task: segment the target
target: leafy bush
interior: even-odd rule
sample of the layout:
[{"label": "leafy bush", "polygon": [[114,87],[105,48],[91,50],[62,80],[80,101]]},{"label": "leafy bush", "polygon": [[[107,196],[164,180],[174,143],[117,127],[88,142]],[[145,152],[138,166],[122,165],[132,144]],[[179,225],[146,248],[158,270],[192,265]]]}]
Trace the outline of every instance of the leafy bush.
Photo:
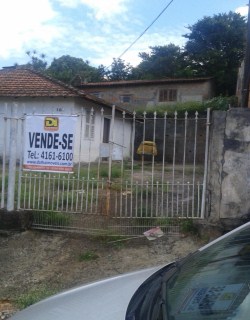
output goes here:
[{"label": "leafy bush", "polygon": [[225,110],[225,111],[229,109],[229,107],[237,107],[238,102],[236,96],[229,97],[225,97],[219,96],[220,97],[215,97],[205,102],[204,105],[205,109],[210,108],[213,110]]},{"label": "leafy bush", "polygon": [[[146,109],[146,118],[153,118],[156,111],[158,117],[163,117],[165,112],[167,112],[167,117],[174,117],[175,112],[177,112],[178,117],[184,117],[186,112],[188,113],[188,116],[194,116],[196,111],[197,111],[199,115],[204,114],[209,107],[212,110],[227,110],[231,107],[237,107],[237,97],[234,96],[230,97],[226,97],[218,96],[220,97],[215,97],[205,102],[198,102],[192,101],[180,103],[171,104],[163,104],[151,107]],[[137,115],[143,116],[145,109],[137,108]]]},{"label": "leafy bush", "polygon": [[197,226],[194,223],[192,219],[184,219],[186,220],[182,220],[180,224],[180,231],[185,234],[198,235],[199,235],[199,231]]}]

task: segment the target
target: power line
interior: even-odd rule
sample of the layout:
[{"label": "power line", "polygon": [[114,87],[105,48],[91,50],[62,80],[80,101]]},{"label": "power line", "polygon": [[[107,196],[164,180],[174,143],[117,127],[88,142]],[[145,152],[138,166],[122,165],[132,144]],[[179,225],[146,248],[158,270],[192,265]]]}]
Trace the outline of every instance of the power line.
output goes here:
[{"label": "power line", "polygon": [[[136,43],[149,29],[159,18],[168,8],[174,0],[171,0],[164,8],[159,14],[151,23],[135,40],[130,44],[128,48],[123,51],[123,53],[117,58],[119,59]],[[110,66],[106,68],[108,69],[111,65]]]}]

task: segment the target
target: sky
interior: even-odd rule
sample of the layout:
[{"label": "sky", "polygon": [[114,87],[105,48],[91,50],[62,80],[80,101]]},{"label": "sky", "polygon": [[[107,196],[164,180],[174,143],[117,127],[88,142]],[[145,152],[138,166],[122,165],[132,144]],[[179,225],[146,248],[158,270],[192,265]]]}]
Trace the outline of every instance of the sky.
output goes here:
[{"label": "sky", "polygon": [[[187,26],[194,24],[205,16],[210,16],[231,11],[239,13],[247,17],[248,0],[109,0],[0,0],[0,68],[16,64],[24,64],[30,60],[25,52],[36,50],[38,55],[45,54],[48,65],[56,58],[67,55],[89,61],[90,65],[96,67],[100,65],[110,66],[114,58],[121,57],[125,62],[135,66],[140,62],[139,52],[150,52],[150,47],[167,45],[171,43],[182,47],[187,40],[182,36],[188,32]],[[123,55],[122,54],[150,25],[165,8],[167,8],[138,41]]]}]

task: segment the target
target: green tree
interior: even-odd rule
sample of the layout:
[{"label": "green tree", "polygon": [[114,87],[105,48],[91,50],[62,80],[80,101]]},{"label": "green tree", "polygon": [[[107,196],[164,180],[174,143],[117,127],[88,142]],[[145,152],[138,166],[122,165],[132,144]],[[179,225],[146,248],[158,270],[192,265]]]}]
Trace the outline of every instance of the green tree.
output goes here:
[{"label": "green tree", "polygon": [[45,59],[46,59],[46,55],[42,53],[43,54],[38,54],[36,50],[31,50],[33,51],[28,51],[25,53],[29,56],[30,60],[26,65],[26,66],[31,68],[37,71],[45,71],[47,66],[47,63]]},{"label": "green tree", "polygon": [[84,60],[80,58],[71,57],[70,55],[65,55],[53,60],[50,66],[47,70],[48,74],[53,77],[70,85],[77,75],[79,77],[83,80],[81,81],[93,82],[100,81],[104,79],[101,73],[102,69],[98,69],[89,65],[89,62]]},{"label": "green tree", "polygon": [[187,77],[192,75],[192,70],[190,71],[184,57],[182,49],[178,46],[173,44],[169,44],[169,45],[150,47],[151,51],[150,53],[144,53],[146,52],[139,53],[139,56],[142,60],[138,66],[132,70],[132,74],[134,78],[141,79],[158,79],[166,77]]},{"label": "green tree", "polygon": [[107,79],[112,81],[127,80],[130,78],[132,67],[129,63],[125,63],[125,61],[119,58],[117,59],[114,58],[112,63],[111,65],[111,69],[107,71],[106,71],[105,75]]},{"label": "green tree", "polygon": [[235,95],[238,68],[243,60],[246,36],[246,23],[245,18],[236,13],[230,12],[227,14],[219,14],[212,17],[205,17],[193,25],[188,27],[190,33],[183,36],[188,39],[185,46],[185,50],[186,60],[196,76],[211,76],[215,78],[216,84],[216,93],[224,95]]}]

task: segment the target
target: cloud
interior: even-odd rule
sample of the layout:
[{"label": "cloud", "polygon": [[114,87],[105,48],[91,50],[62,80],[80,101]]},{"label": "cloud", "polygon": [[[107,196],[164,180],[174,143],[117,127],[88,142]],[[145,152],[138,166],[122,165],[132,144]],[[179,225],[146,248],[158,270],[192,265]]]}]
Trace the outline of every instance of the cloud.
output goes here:
[{"label": "cloud", "polygon": [[132,0],[55,0],[62,6],[73,8],[76,8],[77,6],[84,5],[90,9],[91,10],[90,15],[94,17],[95,19],[99,20],[108,19],[116,15],[120,15],[126,13],[127,11],[127,3],[131,1]]},{"label": "cloud", "polygon": [[79,5],[80,1],[81,0],[54,0],[62,6],[70,8],[75,8]]},{"label": "cloud", "polygon": [[[118,58],[125,50],[135,40],[138,35],[134,34],[113,34],[112,38],[106,39],[99,38],[99,42],[96,38],[92,39],[95,41],[86,42],[82,41],[82,45],[87,47],[91,47],[95,54],[87,59],[95,66],[102,64],[109,66],[112,62],[114,58]],[[167,45],[173,43],[182,47],[186,40],[181,36],[184,32],[184,28],[178,28],[173,31],[166,30],[163,28],[153,33],[147,33],[126,52],[121,58],[123,60],[129,63],[134,66],[138,65],[141,60],[139,56],[139,52],[146,52],[150,53],[150,47]],[[98,50],[95,48],[98,47]]]},{"label": "cloud", "polygon": [[60,36],[60,28],[56,27],[48,23],[57,18],[57,14],[53,9],[49,0],[38,0],[40,1],[28,0],[17,1],[15,0],[1,1],[1,12],[7,13],[1,15],[0,24],[0,40],[1,44],[0,49],[0,57],[4,59],[12,55],[24,54],[27,49],[35,49],[36,45],[35,44],[43,42],[45,45],[52,42],[54,38]]},{"label": "cloud", "polygon": [[[124,50],[137,38],[141,31],[140,23],[140,19],[133,19],[133,24],[126,22],[128,19],[132,19],[131,15],[127,14],[128,6],[132,0],[43,0],[36,1],[31,0],[7,0],[1,3],[1,10],[7,14],[2,16],[0,22],[0,39],[1,43],[0,50],[0,58],[2,65],[17,63],[19,64],[27,63],[28,59],[25,53],[28,50],[36,50],[38,54],[42,53],[46,54],[48,63],[55,57],[57,58],[63,55],[67,54],[89,60],[91,64],[97,66],[101,64],[108,65],[112,64],[113,58],[119,57]],[[174,42],[174,37],[177,37],[177,31],[172,35],[161,29],[153,34],[147,33],[121,58],[136,66],[139,62],[138,52],[143,52],[148,50],[150,45],[163,45],[170,42]],[[138,33],[135,31],[134,26],[137,26]]]},{"label": "cloud", "polygon": [[243,16],[247,16],[248,14],[248,6],[241,6],[243,7],[239,7],[234,11],[237,13],[238,13]]}]

